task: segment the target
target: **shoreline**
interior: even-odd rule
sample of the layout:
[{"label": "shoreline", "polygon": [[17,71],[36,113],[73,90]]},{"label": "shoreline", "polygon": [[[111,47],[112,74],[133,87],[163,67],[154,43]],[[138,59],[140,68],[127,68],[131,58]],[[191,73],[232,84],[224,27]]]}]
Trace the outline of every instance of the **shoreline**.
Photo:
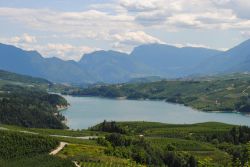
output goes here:
[{"label": "shoreline", "polygon": [[57,111],[59,111],[59,112],[64,110],[69,109],[67,108],[71,105],[67,104],[69,105],[56,105]]},{"label": "shoreline", "polygon": [[73,95],[67,94],[62,96],[82,97],[95,97],[107,99],[120,100],[130,100],[147,101],[160,101],[173,104],[189,107],[193,109],[199,111],[197,112],[214,113],[236,113],[246,115],[250,115],[250,113],[240,112],[236,110],[211,110],[199,109],[194,107],[190,105],[188,105],[184,103],[180,103],[169,101],[168,101],[165,99],[158,99],[142,98],[137,98],[139,99],[133,98],[127,98],[127,96],[115,97],[96,96],[86,95]]}]

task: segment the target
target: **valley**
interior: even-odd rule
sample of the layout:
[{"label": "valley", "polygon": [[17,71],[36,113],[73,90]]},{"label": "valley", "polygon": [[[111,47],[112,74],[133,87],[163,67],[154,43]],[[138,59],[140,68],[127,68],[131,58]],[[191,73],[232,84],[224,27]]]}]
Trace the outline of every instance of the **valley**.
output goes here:
[{"label": "valley", "polygon": [[[82,96],[88,95],[114,98],[126,96],[130,99],[138,99],[165,100],[166,95],[174,95],[170,92],[183,92],[186,97],[192,92],[199,98],[205,91],[210,93],[204,95],[212,95],[219,92],[229,91],[233,94],[239,93],[244,97],[248,96],[248,86],[249,78],[248,74],[235,74],[220,76],[212,76],[183,81],[179,80],[143,82],[138,82],[125,84],[100,86],[96,85],[85,88],[52,83],[42,79],[1,71],[1,76],[0,130],[0,167],[13,167],[17,165],[21,167],[41,166],[52,167],[79,166],[83,167],[96,166],[150,166],[190,166],[194,167],[213,166],[230,166],[235,167],[239,164],[248,164],[250,132],[249,128],[242,122],[248,116],[239,117],[240,122],[236,125],[205,121],[196,116],[192,116],[191,112],[199,114],[199,111],[187,111],[192,109],[181,105],[179,110],[169,113],[169,121],[172,115],[178,114],[175,119],[194,117],[199,123],[177,123],[171,124],[166,120],[154,122],[144,119],[148,112],[153,109],[151,119],[157,110],[156,105],[160,104],[159,108],[163,109],[159,115],[163,119],[164,113],[168,113],[165,109],[173,108],[177,104],[169,104],[163,101],[143,101],[104,99],[100,98],[100,102],[107,101],[100,104],[95,100],[91,102],[92,97],[83,97],[63,96],[59,94],[47,93],[47,91]],[[74,114],[72,108],[76,111],[88,114],[83,116],[76,116],[80,122],[89,122],[84,126],[79,126],[78,122],[65,113]],[[106,117],[96,114],[90,107],[92,102],[95,106],[101,106],[100,110]],[[114,115],[117,115],[116,121],[123,117],[123,122],[107,121],[102,119],[112,119]],[[243,105],[248,105],[240,96],[232,96]],[[139,109],[138,103],[144,106],[137,118],[135,109]],[[71,103],[67,110],[58,111],[58,106],[67,106]],[[226,117],[226,113],[214,113],[221,115],[221,120]],[[120,111],[125,113],[124,117],[116,114]],[[232,120],[238,117],[233,113],[227,113],[232,115]],[[73,127],[71,121],[76,123],[75,130],[70,129]],[[207,87],[219,91],[209,92]],[[97,119],[89,115],[88,111],[93,113]],[[113,113],[108,112],[116,104]],[[205,118],[209,118],[209,113],[201,112],[205,114]],[[233,83],[238,86],[228,90],[229,86],[233,87]],[[124,107],[132,112],[126,114]],[[75,107],[77,103],[81,104],[79,108]],[[134,109],[127,107],[135,105]],[[217,115],[210,120],[216,120]],[[196,95],[195,92],[202,92]],[[156,95],[150,97],[146,95]],[[218,94],[214,95],[218,98]]]},{"label": "valley", "polygon": [[44,0],[40,1],[30,0],[0,0],[0,167],[250,167],[250,0],[88,0]]}]

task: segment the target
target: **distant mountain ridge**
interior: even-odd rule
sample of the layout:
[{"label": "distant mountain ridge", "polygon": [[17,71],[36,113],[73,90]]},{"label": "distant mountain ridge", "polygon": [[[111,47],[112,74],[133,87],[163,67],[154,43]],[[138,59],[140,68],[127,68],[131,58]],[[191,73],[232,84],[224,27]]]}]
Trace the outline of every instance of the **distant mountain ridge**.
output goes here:
[{"label": "distant mountain ridge", "polygon": [[238,45],[233,48],[221,53],[220,55],[214,56],[199,65],[199,67],[202,67],[201,73],[204,74],[224,73],[241,72],[249,72],[250,70],[250,39]]},{"label": "distant mountain ridge", "polygon": [[11,45],[0,44],[0,69],[5,70],[12,72],[38,77],[45,78],[51,81],[58,82],[88,82],[92,80],[91,76],[89,75],[78,66],[77,62],[71,61],[64,61],[58,58],[43,58],[38,52],[34,51],[26,51]]},{"label": "distant mountain ridge", "polygon": [[45,58],[35,51],[26,51],[11,45],[0,44],[0,69],[32,76],[45,78],[53,82],[78,83],[89,83],[102,82],[109,83],[126,82],[134,78],[141,78],[153,76],[158,76],[164,78],[176,78],[199,74],[197,75],[220,73],[250,71],[250,39],[241,44],[225,52],[204,48],[200,48],[186,47],[182,48],[161,44],[150,44],[138,46],[129,54],[113,51],[98,51],[84,55],[79,62],[73,61],[65,61],[58,58]]},{"label": "distant mountain ridge", "polygon": [[178,47],[161,44],[151,44],[147,45],[144,45],[136,47],[131,54],[131,57],[134,57],[135,60],[140,62],[157,71],[154,75],[158,75],[160,76],[169,78],[182,77],[193,73],[194,72],[190,71],[194,66],[196,66],[211,57],[219,54],[222,53],[221,51],[203,48],[196,48],[188,47],[178,48]]}]

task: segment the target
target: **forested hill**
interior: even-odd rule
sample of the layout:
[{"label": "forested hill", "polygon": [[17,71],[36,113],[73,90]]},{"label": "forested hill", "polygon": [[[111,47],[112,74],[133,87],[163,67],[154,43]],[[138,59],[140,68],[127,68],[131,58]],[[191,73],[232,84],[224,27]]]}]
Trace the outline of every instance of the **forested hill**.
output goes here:
[{"label": "forested hill", "polygon": [[45,79],[41,78],[33,77],[25,75],[18,74],[6,71],[0,69],[0,79],[3,80],[18,82],[26,83],[31,84],[51,84],[51,82]]},{"label": "forested hill", "polygon": [[187,105],[195,108],[200,110],[209,111],[231,111],[250,112],[250,104],[249,100],[250,90],[250,75],[245,73],[243,74],[238,74],[227,76],[226,75],[219,77],[209,77],[200,79],[190,80],[177,80],[152,82],[150,83],[120,84],[101,86],[91,87],[87,89],[80,89],[68,93],[72,95],[93,96],[100,96],[104,97],[113,98],[121,97],[129,99],[151,99],[164,100],[170,102],[179,103]]},{"label": "forested hill", "polygon": [[52,128],[57,128],[61,129],[66,128],[66,124],[62,123],[65,119],[58,111],[58,108],[66,107],[68,104],[66,100],[62,97],[58,95],[54,94],[49,94],[46,89],[54,84],[44,79],[31,77],[29,76],[21,75],[1,70],[0,71],[0,124],[6,124],[22,126],[27,127]]},{"label": "forested hill", "polygon": [[3,85],[0,90],[0,123],[4,124],[8,124],[28,127],[51,128],[57,128],[61,129],[67,127],[61,122],[65,120],[65,118],[59,114],[57,110],[57,106],[66,106],[67,102],[64,98],[58,95],[53,94],[49,94],[45,91],[40,90],[27,87],[23,87],[14,85]]}]

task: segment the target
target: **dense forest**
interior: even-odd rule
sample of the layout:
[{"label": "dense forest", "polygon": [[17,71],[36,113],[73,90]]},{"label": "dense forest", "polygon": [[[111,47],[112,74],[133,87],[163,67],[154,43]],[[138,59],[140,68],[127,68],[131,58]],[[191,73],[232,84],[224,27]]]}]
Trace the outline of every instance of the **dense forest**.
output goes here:
[{"label": "dense forest", "polygon": [[209,78],[204,78],[188,80],[156,81],[158,82],[143,83],[106,85],[102,85],[86,88],[88,89],[80,89],[72,91],[65,92],[65,94],[80,96],[99,96],[103,97],[114,98],[121,97],[129,99],[145,99],[160,100],[164,100],[168,102],[178,103],[193,107],[200,110],[209,111],[231,111],[250,112],[250,101],[249,97],[250,91],[250,76],[247,74],[243,75],[233,75],[229,77],[228,76]]},{"label": "dense forest", "polygon": [[3,85],[0,90],[1,90],[0,95],[0,123],[5,124],[9,124],[28,127],[51,128],[58,128],[62,129],[67,127],[61,122],[66,119],[57,111],[57,105],[63,106],[67,106],[67,101],[62,97],[58,95],[54,94],[49,94],[45,91],[40,89],[35,89],[31,87],[25,87],[14,85]]}]

